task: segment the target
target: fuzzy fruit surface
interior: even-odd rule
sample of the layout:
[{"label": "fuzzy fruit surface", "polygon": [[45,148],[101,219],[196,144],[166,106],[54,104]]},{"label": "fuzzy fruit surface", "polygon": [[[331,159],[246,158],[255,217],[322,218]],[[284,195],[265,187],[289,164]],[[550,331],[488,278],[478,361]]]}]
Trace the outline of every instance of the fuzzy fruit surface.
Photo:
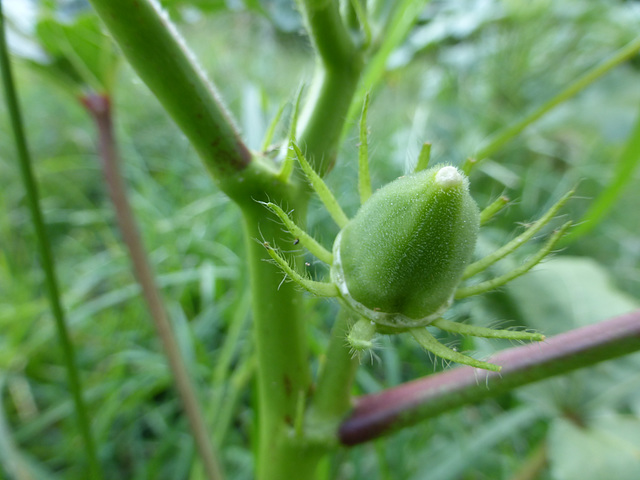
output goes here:
[{"label": "fuzzy fruit surface", "polygon": [[[354,300],[371,311],[392,314],[408,320],[418,320],[412,326],[429,323],[447,309],[464,270],[473,255],[479,227],[479,209],[469,193],[467,178],[453,166],[438,166],[393,181],[376,192],[361,208],[357,214],[344,228],[336,240],[334,251],[340,262],[333,267],[340,270],[336,276],[347,284],[340,286],[343,294],[348,290],[349,302]],[[392,326],[410,326],[405,322],[395,320],[380,322]]]}]

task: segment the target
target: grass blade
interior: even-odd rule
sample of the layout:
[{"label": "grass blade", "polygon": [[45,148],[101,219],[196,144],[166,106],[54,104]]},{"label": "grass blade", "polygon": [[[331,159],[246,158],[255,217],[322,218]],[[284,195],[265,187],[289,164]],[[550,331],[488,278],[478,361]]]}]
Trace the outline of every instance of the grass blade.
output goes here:
[{"label": "grass blade", "polygon": [[539,119],[557,106],[565,102],[618,65],[630,59],[640,50],[640,37],[638,37],[615,52],[608,58],[588,71],[562,91],[539,107],[520,121],[494,134],[485,146],[479,150],[473,159],[468,159],[462,170],[467,174],[482,161],[497,151],[505,144],[520,133],[527,127]]},{"label": "grass blade", "polygon": [[62,307],[54,260],[40,205],[39,194],[31,166],[31,160],[24,131],[22,117],[16,94],[5,35],[4,16],[2,9],[2,1],[0,0],[0,63],[4,90],[19,161],[20,171],[27,195],[27,201],[36,235],[38,252],[45,276],[45,281],[52,312],[56,326],[59,344],[62,349],[69,387],[74,401],[76,418],[82,438],[88,465],[88,478],[99,480],[103,478],[86,408],[82,394],[83,390],[76,362],[74,347],[69,335],[64,311]]},{"label": "grass blade", "polygon": [[634,174],[640,164],[640,109],[638,116],[615,170],[613,177],[611,181],[590,206],[581,220],[563,240],[560,244],[567,244],[577,239],[590,231],[601,222],[609,211],[614,205],[629,183],[634,178]]}]

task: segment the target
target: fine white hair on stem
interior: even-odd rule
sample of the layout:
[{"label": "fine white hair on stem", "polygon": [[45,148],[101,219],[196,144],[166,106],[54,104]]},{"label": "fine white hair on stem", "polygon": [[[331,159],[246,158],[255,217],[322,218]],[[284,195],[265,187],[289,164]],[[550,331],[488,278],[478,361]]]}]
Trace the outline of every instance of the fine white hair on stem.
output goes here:
[{"label": "fine white hair on stem", "polygon": [[154,9],[163,23],[166,30],[170,33],[193,67],[195,71],[209,91],[213,97],[221,112],[226,119],[236,132],[239,130],[234,120],[219,94],[195,55],[188,46],[184,38],[170,19],[168,12],[162,6],[158,0],[148,0],[150,4]]}]

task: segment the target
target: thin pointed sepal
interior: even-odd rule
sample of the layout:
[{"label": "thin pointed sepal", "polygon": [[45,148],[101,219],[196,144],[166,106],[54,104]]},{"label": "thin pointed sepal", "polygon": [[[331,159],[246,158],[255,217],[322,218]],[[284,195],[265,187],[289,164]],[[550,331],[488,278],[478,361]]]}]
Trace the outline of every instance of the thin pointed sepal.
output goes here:
[{"label": "thin pointed sepal", "polygon": [[364,204],[370,197],[372,193],[371,180],[369,170],[368,143],[367,116],[370,99],[369,93],[367,93],[364,102],[359,126],[360,130],[359,135],[359,142],[358,161],[359,165],[358,186],[361,204]]},{"label": "thin pointed sepal", "polygon": [[327,186],[320,176],[315,172],[302,153],[300,149],[293,141],[291,147],[292,147],[303,170],[313,189],[318,195],[333,219],[340,228],[344,228],[350,220],[348,218]]},{"label": "thin pointed sepal", "polygon": [[573,223],[567,221],[559,230],[555,232],[540,250],[521,266],[505,274],[478,284],[458,288],[455,293],[455,299],[461,299],[488,292],[502,286],[511,281],[523,275],[540,262],[547,256]]},{"label": "thin pointed sepal", "polygon": [[419,328],[414,328],[409,330],[412,335],[422,348],[445,360],[478,368],[497,372],[501,370],[501,366],[481,361],[453,350],[443,345],[434,337],[429,332],[424,326]]},{"label": "thin pointed sepal", "polygon": [[550,222],[563,205],[567,202],[569,198],[574,194],[573,190],[567,193],[555,204],[538,220],[520,235],[508,243],[491,254],[473,263],[466,268],[462,279],[466,279],[486,269],[498,261],[502,259],[523,245],[528,241],[546,225]]},{"label": "thin pointed sepal", "polygon": [[318,282],[305,278],[295,271],[283,257],[267,242],[262,242],[269,255],[282,270],[295,282],[303,288],[314,295],[322,297],[336,297],[339,293],[338,289],[333,283]]},{"label": "thin pointed sepal", "polygon": [[286,102],[283,102],[270,124],[264,137],[261,149],[262,152],[266,152],[270,147],[274,138],[276,129],[286,106]]},{"label": "thin pointed sepal", "polygon": [[[304,89],[304,85],[301,85],[296,96],[296,101],[294,106],[290,123],[288,143],[290,145],[295,141],[299,112],[301,97]],[[293,171],[295,158],[290,149],[288,149],[280,171],[278,175],[279,179],[283,182],[288,182]]]},{"label": "thin pointed sepal", "polygon": [[271,202],[260,202],[276,214],[284,224],[288,231],[311,253],[320,260],[329,265],[332,265],[333,261],[333,255],[295,223],[283,209],[277,205]]},{"label": "thin pointed sepal", "polygon": [[545,336],[539,333],[513,330],[504,330],[488,328],[470,325],[439,318],[431,323],[431,325],[450,333],[486,338],[506,339],[520,341],[545,341]]},{"label": "thin pointed sepal", "polygon": [[431,149],[431,143],[425,142],[419,154],[418,160],[415,168],[414,173],[420,172],[428,167],[430,161]]},{"label": "thin pointed sepal", "polygon": [[493,202],[480,212],[480,225],[482,226],[489,222],[494,216],[507,206],[509,202],[509,198],[503,195],[499,197]]}]

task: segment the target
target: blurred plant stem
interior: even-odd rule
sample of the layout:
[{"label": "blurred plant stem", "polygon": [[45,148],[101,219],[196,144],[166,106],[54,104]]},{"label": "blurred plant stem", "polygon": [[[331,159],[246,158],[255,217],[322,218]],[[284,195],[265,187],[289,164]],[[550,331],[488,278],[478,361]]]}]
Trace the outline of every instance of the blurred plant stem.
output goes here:
[{"label": "blurred plant stem", "polygon": [[337,2],[329,1],[303,0],[301,4],[309,34],[317,53],[317,64],[314,79],[300,117],[299,137],[296,142],[300,145],[310,163],[322,177],[333,167],[340,140],[341,131],[344,125],[344,119],[351,105],[363,66],[363,56],[352,40],[341,18]]},{"label": "blurred plant stem", "polygon": [[547,467],[549,459],[548,458],[548,448],[547,441],[543,439],[533,450],[526,459],[514,476],[511,477],[510,480],[535,480],[541,477],[543,470]]},{"label": "blurred plant stem", "polygon": [[615,52],[608,58],[588,71],[578,78],[565,89],[536,109],[523,119],[493,134],[487,141],[484,147],[480,148],[474,157],[467,160],[462,168],[467,174],[483,160],[492,155],[526,128],[557,106],[562,104],[618,65],[630,59],[640,51],[640,36]]},{"label": "blurred plant stem", "polygon": [[223,478],[198,400],[197,394],[181,354],[159,291],[155,281],[155,277],[143,246],[129,201],[124,181],[121,175],[113,126],[109,96],[96,94],[87,94],[81,100],[86,109],[94,120],[98,134],[99,155],[105,180],[124,242],[128,250],[135,276],[141,287],[144,298],[160,339],[189,423],[195,443],[208,479],[215,480]]},{"label": "blurred plant stem", "polygon": [[326,353],[326,359],[319,372],[317,384],[317,393],[314,398],[311,422],[316,424],[324,422],[330,425],[340,420],[344,414],[351,406],[351,389],[353,380],[361,359],[345,346],[347,335],[351,326],[357,320],[347,309],[341,308],[331,332],[331,337]]},{"label": "blurred plant stem", "polygon": [[566,245],[578,239],[588,233],[600,223],[615,204],[627,187],[635,179],[635,173],[640,166],[640,108],[639,108],[634,126],[628,136],[627,141],[616,165],[611,179],[604,189],[589,206],[583,217],[561,241],[560,245]]},{"label": "blurred plant stem", "polygon": [[387,63],[392,52],[402,44],[429,0],[403,0],[394,4],[389,15],[389,19],[378,33],[378,37],[373,43],[378,45],[367,61],[360,81],[342,127],[341,136],[343,140],[348,134],[363,104],[367,94],[376,88],[387,70]]},{"label": "blurred plant stem", "polygon": [[346,445],[356,445],[454,409],[502,394],[521,386],[635,352],[640,350],[640,309],[630,313],[599,323],[580,328],[558,335],[543,342],[509,349],[492,357],[490,361],[503,367],[499,373],[465,367],[457,368],[404,384],[377,394],[366,395],[357,399],[355,408],[339,429],[341,442]]},{"label": "blurred plant stem", "polygon": [[23,126],[23,122],[13,78],[5,33],[5,19],[2,6],[2,0],[0,0],[0,64],[5,97],[9,113],[22,178],[26,192],[26,197],[36,235],[38,252],[44,273],[46,286],[53,316],[55,321],[59,344],[62,348],[67,377],[75,408],[76,417],[88,463],[88,478],[99,480],[103,478],[102,471],[99,463],[90,423],[83,397],[83,390],[76,360],[74,347],[70,338],[62,305],[55,267],[55,263],[41,209],[38,189],[31,166],[31,159]]}]

